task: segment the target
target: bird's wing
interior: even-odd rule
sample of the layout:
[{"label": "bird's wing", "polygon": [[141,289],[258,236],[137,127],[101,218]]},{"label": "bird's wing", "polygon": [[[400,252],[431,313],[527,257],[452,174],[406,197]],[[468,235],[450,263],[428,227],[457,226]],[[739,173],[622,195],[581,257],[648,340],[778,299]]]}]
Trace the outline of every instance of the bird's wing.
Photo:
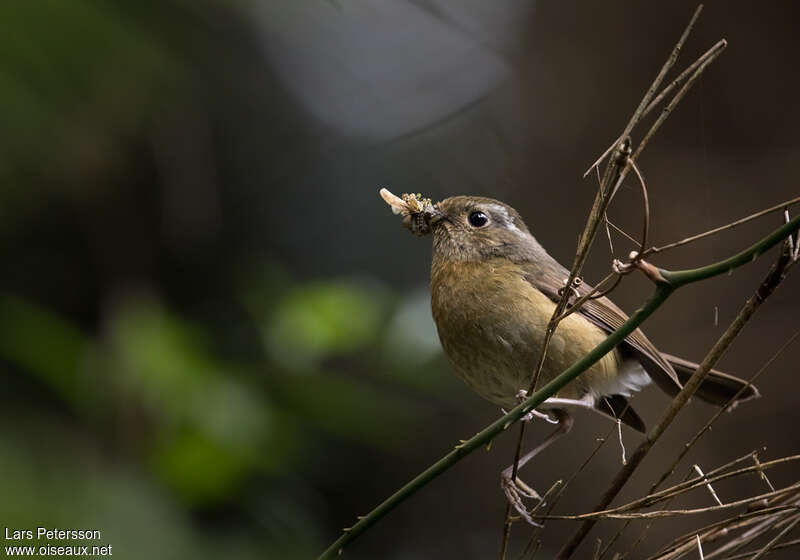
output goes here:
[{"label": "bird's wing", "polygon": [[[669,394],[674,395],[683,387],[675,371],[671,365],[648,339],[641,330],[637,328],[624,341],[625,348],[633,353],[656,384]],[[598,299],[586,301],[578,312],[604,330],[610,333],[619,328],[628,319],[627,315],[608,298],[603,297]]]},{"label": "bird's wing", "polygon": [[[659,387],[669,394],[674,395],[680,390],[682,386],[674,369],[649,340],[640,329],[636,329],[620,344],[620,349],[634,356],[641,363],[645,370]],[[629,317],[609,299],[605,297],[586,301],[578,312],[592,323],[609,333],[619,328]],[[561,280],[556,280],[554,271],[542,274],[539,270],[525,275],[526,280],[552,300],[558,302],[561,296],[557,293],[561,283],[567,278],[568,272],[564,269],[565,274]],[[581,284],[578,288],[578,292],[582,296],[592,291],[592,287],[586,284]]]}]

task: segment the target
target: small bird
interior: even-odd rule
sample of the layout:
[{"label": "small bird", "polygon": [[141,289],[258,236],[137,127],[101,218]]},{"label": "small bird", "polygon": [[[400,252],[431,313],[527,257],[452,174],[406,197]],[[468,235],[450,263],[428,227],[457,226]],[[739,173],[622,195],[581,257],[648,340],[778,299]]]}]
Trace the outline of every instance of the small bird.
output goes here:
[{"label": "small bird", "polygon": [[[406,214],[406,225],[417,235],[432,234],[431,307],[441,344],[457,375],[480,396],[501,407],[512,408],[524,398],[540,356],[546,329],[570,273],[536,241],[517,211],[496,199],[473,196],[455,196],[434,204],[420,205],[413,196],[410,215],[407,200],[399,199],[384,189],[380,193],[395,211]],[[573,426],[567,408],[590,409],[624,423],[641,433],[646,425],[625,398],[652,381],[671,396],[677,394],[698,365],[660,352],[638,328],[612,351],[538,407],[553,414],[559,426],[548,439],[521,459],[519,468]],[[549,345],[538,385],[546,384],[593,349],[627,320],[627,315],[607,297],[587,300],[581,308],[560,322]],[[757,389],[743,380],[713,369],[696,394],[700,399],[722,407],[741,390],[737,403],[759,396]],[[511,467],[503,471],[502,486],[511,503],[529,520],[519,495],[538,497],[534,490],[518,479],[511,480]],[[578,297],[590,292],[593,287],[583,283],[574,288]]]}]

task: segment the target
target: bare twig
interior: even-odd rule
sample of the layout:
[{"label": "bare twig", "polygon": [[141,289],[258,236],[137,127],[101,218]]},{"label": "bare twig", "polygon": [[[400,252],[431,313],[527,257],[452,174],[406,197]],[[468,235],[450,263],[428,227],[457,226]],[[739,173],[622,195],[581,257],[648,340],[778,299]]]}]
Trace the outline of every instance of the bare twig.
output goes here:
[{"label": "bare twig", "polygon": [[[711,524],[676,538],[650,560],[671,560],[680,556],[682,549],[685,554],[686,546],[697,532],[701,535],[705,543],[727,536],[731,531],[756,525],[708,555],[709,559],[736,551],[772,528],[782,523],[784,519],[791,517],[800,505],[800,491],[783,496],[752,502],[747,508],[746,512]],[[740,457],[736,462],[742,462]],[[749,458],[752,454],[743,457]]]},{"label": "bare twig", "polygon": [[[708,482],[704,474],[699,466],[695,464],[693,467],[696,472],[707,481],[706,485],[710,493],[718,505],[722,505],[722,501],[719,498],[716,492],[710,482]],[[770,489],[774,492],[775,490],[774,488]]]},{"label": "bare twig", "polygon": [[669,115],[704,71],[723,51],[728,44],[723,38],[710,49],[708,57],[701,63],[662,111],[659,116],[638,146],[631,159],[636,160],[650,140],[665,121]]},{"label": "bare twig", "polygon": [[758,458],[758,454],[754,452],[753,457],[754,462],[759,468],[759,473],[760,477],[773,492],[775,489],[771,482],[764,471],[760,468],[761,464]]},{"label": "bare twig", "polygon": [[[617,156],[610,162],[602,181],[584,231],[581,237],[572,268],[565,284],[565,288],[562,296],[555,308],[546,329],[545,334],[536,367],[532,374],[528,392],[529,396],[535,392],[546,357],[548,348],[559,322],[559,317],[564,311],[569,301],[571,288],[579,277],[598,229],[601,219],[605,214],[611,195],[624,178],[624,172],[630,152],[629,142],[624,141],[619,144]],[[506,507],[501,545],[500,560],[505,558],[511,527],[509,516],[512,508]],[[515,458],[512,468],[511,481],[516,480],[519,460],[524,433],[524,427],[520,427],[515,454]],[[632,121],[637,117],[635,113]]]},{"label": "bare twig", "polygon": [[[680,463],[704,434],[710,431],[711,427],[732,404],[761,377],[781,354],[800,336],[800,330],[798,330],[785,342],[770,357],[749,380],[747,384],[742,386],[736,394],[731,397],[726,405],[719,408],[709,420],[683,447],[681,451],[669,467],[651,487],[647,494],[651,495],[669,476],[673,474]],[[606,546],[603,555],[607,553],[610,548],[628,526],[630,522],[626,521]],[[734,464],[750,457],[759,465],[755,451],[736,460]],[[634,544],[632,550],[641,542],[650,525],[646,525],[640,536]],[[770,489],[774,489],[767,479]],[[761,475],[766,478],[762,470]]]},{"label": "bare twig", "polygon": [[700,560],[705,560],[701,541],[699,535],[696,535],[696,542],[699,556]]},{"label": "bare twig", "polygon": [[[659,492],[657,492],[615,508],[574,515],[568,515],[556,516],[550,515],[536,516],[542,519],[578,520],[607,518],[623,518],[617,516],[648,507],[687,492],[714,482],[759,471],[780,465],[800,460],[800,455],[792,455],[767,462],[726,472],[719,472],[718,468],[704,476],[696,477]],[[778,493],[782,495],[790,491],[800,489],[800,482],[789,487],[773,492],[741,500],[744,504],[754,502],[765,497],[771,498]],[[712,507],[721,507],[728,508],[730,504],[739,502],[731,502]]]},{"label": "bare twig", "polygon": [[[587,171],[584,177],[594,168],[599,166],[600,164],[622,140],[628,137],[635,126],[656,104],[650,105],[655,93],[659,88],[665,77],[676,61],[703,8],[702,3],[696,9],[690,21],[672,51],[640,103],[636,111],[621,135],[612,145]],[[670,84],[667,89],[671,89],[674,84]]]},{"label": "bare twig", "polygon": [[597,560],[599,559],[600,549],[601,551],[602,540],[598,538],[596,541],[596,545],[594,554],[593,555],[593,560]]},{"label": "bare twig", "polygon": [[[721,52],[726,47],[727,43],[723,40],[713,46],[688,67],[663,90],[648,106],[643,113],[642,117],[646,116],[666,98],[671,93],[673,89],[682,84],[686,81],[687,77],[691,77],[690,82],[696,80],[704,70],[706,66],[712,62]],[[587,169],[583,176],[585,178],[593,169],[597,169],[602,162],[611,152],[616,144],[620,141],[620,137]],[[673,100],[679,100],[691,86],[691,83],[687,83]],[[664,120],[671,111],[674,107],[667,107],[664,111],[667,115],[662,114]],[[663,124],[663,118],[656,128]]]},{"label": "bare twig", "polygon": [[[726,510],[748,505],[755,501],[781,496],[800,490],[800,482],[799,482],[785,488],[755,496],[718,505],[701,508],[674,510],[657,510],[645,512],[619,512],[615,510],[577,515],[564,515],[534,516],[540,519],[563,520],[576,520],[619,519],[647,519],[701,514]],[[800,509],[797,505],[787,505],[782,508],[796,510]]]},{"label": "bare twig", "polygon": [[[800,539],[794,539],[794,540],[779,544],[775,544],[769,552],[775,551],[776,550],[794,547],[800,545]],[[758,553],[758,551],[751,551],[727,557],[726,560],[751,560],[754,555]]]},{"label": "bare twig", "polygon": [[612,239],[610,229],[610,221],[606,212],[603,216],[606,234],[607,236],[611,256],[613,257],[615,253]]},{"label": "bare twig", "polygon": [[773,549],[778,542],[796,526],[800,521],[800,517],[797,517],[792,523],[788,525],[777,535],[772,539],[760,550],[752,558],[752,560],[757,560],[761,558],[766,555],[769,551]]},{"label": "bare twig", "polygon": [[719,408],[703,427],[684,445],[680,453],[676,458],[671,465],[661,476],[648,493],[651,493],[667,479],[675,470],[677,466],[704,434],[710,430],[712,425],[716,422],[729,407],[734,402],[765,373],[777,358],[795,341],[800,337],[800,328],[785,342],[772,355],[759,369],[751,378],[746,385],[742,386],[737,392],[728,402],[725,406]]},{"label": "bare twig", "polygon": [[[676,468],[702,436],[710,430],[712,425],[716,422],[729,407],[765,373],[779,356],[795,342],[800,336],[800,330],[798,330],[772,354],[769,358],[756,372],[750,379],[747,384],[742,386],[736,394],[732,396],[726,404],[718,409],[709,420],[683,447],[681,451],[672,463],[649,489],[646,495],[652,495],[659,486],[670,476],[675,472]],[[602,553],[601,557],[605,556],[613,545],[629,525],[631,521],[626,521],[609,541]],[[629,556],[643,541],[645,536],[652,524],[648,524],[644,528],[628,553]],[[758,465],[757,453],[753,452],[737,459],[721,468],[731,466],[750,458]],[[770,489],[774,490],[767,478]],[[761,475],[766,478],[766,474],[761,471]]]},{"label": "bare twig", "polygon": [[[749,320],[783,280],[792,261],[786,251],[782,251],[778,260],[772,267],[754,295],[750,297],[734,321],[729,326],[707,355],[698,368],[672,402],[659,422],[648,434],[646,438],[629,459],[628,464],[624,465],[596,506],[595,511],[605,510],[622,488],[650,450],[699,386],[722,355],[741,331]],[[557,557],[561,559],[569,558],[574,552],[597,521],[593,519],[587,519],[562,548]],[[670,281],[675,277],[666,272],[666,280]]]},{"label": "bare twig", "polygon": [[643,176],[633,159],[630,159],[629,164],[634,171],[638,179],[642,191],[643,207],[643,226],[638,255],[641,258],[647,245],[650,226],[650,210],[648,192]]},{"label": "bare twig", "polygon": [[[574,303],[567,308],[562,314],[557,317],[557,321],[559,322],[569,315],[580,309],[581,307],[586,301],[603,297],[615,289],[618,285],[622,278],[622,276],[617,273],[612,271],[595,286],[591,291],[577,299]],[[615,281],[606,289],[602,290],[599,288],[612,279]]]},{"label": "bare twig", "polygon": [[[624,558],[629,557],[644,540],[648,530],[652,525],[654,521],[650,521],[644,527],[637,538],[626,553],[621,556]],[[605,556],[624,531],[633,520],[626,520],[622,528],[619,529],[609,541],[602,553],[601,558]],[[686,482],[692,475],[694,469],[690,469],[687,473],[682,482]],[[678,496],[674,496],[665,501],[665,508],[673,499]]]},{"label": "bare twig", "polygon": [[639,245],[639,241],[637,240],[622,229],[609,220],[607,224],[621,235],[629,240],[636,245]]},{"label": "bare twig", "polygon": [[[564,483],[557,494],[549,503],[546,513],[550,514],[566,491],[571,482],[587,467],[600,450],[610,438],[616,427],[612,426],[605,435],[604,437],[598,439],[598,443],[589,454],[586,458]],[[544,528],[544,523],[541,526],[536,528],[529,540],[526,550],[530,548],[530,546]],[[620,415],[624,415],[628,408],[627,405]]]},{"label": "bare twig", "polygon": [[[764,506],[744,514],[720,521],[695,531],[693,534],[699,534],[704,542],[708,542],[725,535],[730,531],[756,523],[760,523],[721,549],[716,550],[708,556],[710,560],[731,549],[735,550],[744,546],[756,538],[775,524],[779,520],[792,513],[785,508],[787,503],[796,501],[795,496],[791,495],[773,501],[776,506],[768,507],[769,501],[764,500]],[[662,550],[666,550],[650,560],[674,560],[688,553],[691,547],[691,540],[692,534],[687,534],[676,539],[669,545]],[[653,524],[652,520],[645,527],[627,553],[626,557],[630,556],[643,541],[647,532]],[[717,472],[724,470],[755,456],[754,452],[737,459],[711,472]],[[615,541],[624,529],[634,520],[626,520],[624,527],[617,532],[611,541]],[[604,555],[610,549],[610,545],[603,551]],[[764,517],[766,521],[759,521]]]},{"label": "bare twig", "polygon": [[721,523],[718,529],[710,535],[718,535],[724,531],[728,531],[757,523],[756,525],[718,548],[710,555],[708,559],[720,557],[738,551],[769,531],[794,520],[800,507],[800,496],[796,493],[777,500],[773,500],[774,506],[760,510],[762,514],[768,510],[768,515],[755,516],[749,520],[733,520],[729,523]]},{"label": "bare twig", "polygon": [[776,211],[784,210],[787,207],[796,204],[800,201],[800,196],[765,209],[719,227],[689,237],[682,240],[658,247],[652,247],[644,251],[644,257],[693,242],[705,237],[716,234],[743,224]]},{"label": "bare twig", "polygon": [[[760,524],[755,528],[759,530],[735,547],[744,546],[762,534],[775,524],[775,518],[790,516],[795,509],[790,509],[784,504],[744,513],[714,523],[693,531],[678,538],[647,560],[675,560],[686,554],[691,548],[691,543],[695,534],[700,534],[703,541],[710,542],[724,536],[733,530],[756,523]],[[709,560],[723,553],[733,551],[727,545],[709,554]]]}]

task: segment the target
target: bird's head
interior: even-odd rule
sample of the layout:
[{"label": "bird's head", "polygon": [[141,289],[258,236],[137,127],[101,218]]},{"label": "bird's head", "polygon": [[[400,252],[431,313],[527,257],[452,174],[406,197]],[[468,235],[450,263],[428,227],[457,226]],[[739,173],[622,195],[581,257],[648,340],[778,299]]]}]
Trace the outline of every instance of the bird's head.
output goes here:
[{"label": "bird's head", "polygon": [[417,236],[433,234],[433,261],[478,261],[501,257],[517,261],[528,260],[537,256],[543,251],[516,210],[503,202],[490,198],[475,196],[454,196],[433,204],[427,199],[420,199],[406,195],[401,199],[384,190],[380,193],[395,212],[404,214],[404,224]]}]

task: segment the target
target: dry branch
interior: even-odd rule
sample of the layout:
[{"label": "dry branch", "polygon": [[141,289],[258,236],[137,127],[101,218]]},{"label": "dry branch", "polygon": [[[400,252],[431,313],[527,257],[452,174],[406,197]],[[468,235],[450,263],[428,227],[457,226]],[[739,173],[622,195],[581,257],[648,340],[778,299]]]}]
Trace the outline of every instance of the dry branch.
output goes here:
[{"label": "dry branch", "polygon": [[[609,488],[603,495],[594,511],[605,510],[639,466],[650,450],[671,423],[730,345],[750,319],[784,279],[790,267],[796,262],[789,251],[787,245],[781,253],[776,263],[772,266],[764,280],[720,338],[711,349],[679,394],[675,397],[657,425],[653,428],[612,482]],[[558,555],[558,559],[566,559],[572,555],[596,522],[596,519],[587,519],[562,548]],[[664,272],[667,281],[679,280],[674,273]]]}]

